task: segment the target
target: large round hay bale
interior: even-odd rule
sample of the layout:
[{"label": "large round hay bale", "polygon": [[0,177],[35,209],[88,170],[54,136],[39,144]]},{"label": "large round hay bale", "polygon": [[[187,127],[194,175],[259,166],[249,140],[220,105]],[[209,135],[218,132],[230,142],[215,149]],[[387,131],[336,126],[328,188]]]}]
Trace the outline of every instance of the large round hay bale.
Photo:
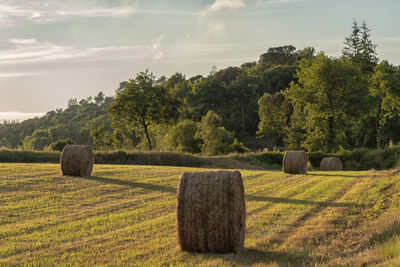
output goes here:
[{"label": "large round hay bale", "polygon": [[92,150],[90,146],[84,145],[66,145],[63,150],[61,156],[60,160],[62,173],[63,175],[80,176],[90,176],[93,168],[94,158]]},{"label": "large round hay bale", "polygon": [[244,189],[241,174],[237,171],[232,172],[228,171],[218,171],[216,172],[199,172],[185,173],[181,176],[178,190],[177,213],[177,232],[178,244],[181,250],[197,252],[214,252],[221,253],[238,252],[244,247],[245,231],[245,210]]},{"label": "large round hay bale", "polygon": [[343,170],[343,165],[341,160],[337,157],[326,157],[322,159],[320,163],[320,170],[323,171],[339,171]]},{"label": "large round hay bale", "polygon": [[308,160],[305,151],[286,151],[283,158],[283,171],[284,173],[297,174],[306,174],[307,170],[307,162]]}]

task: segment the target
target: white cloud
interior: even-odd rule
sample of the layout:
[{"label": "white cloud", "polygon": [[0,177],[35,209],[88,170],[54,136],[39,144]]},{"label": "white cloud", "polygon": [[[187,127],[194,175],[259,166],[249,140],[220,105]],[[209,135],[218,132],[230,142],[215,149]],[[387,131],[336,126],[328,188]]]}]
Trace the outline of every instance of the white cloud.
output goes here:
[{"label": "white cloud", "polygon": [[266,2],[266,3],[271,4],[283,4],[297,2],[306,2],[317,1],[315,0],[269,0],[267,1]]},{"label": "white cloud", "polygon": [[157,39],[153,40],[152,44],[152,48],[154,49],[158,49],[161,45],[161,43],[162,39],[166,36],[163,34],[161,34]]},{"label": "white cloud", "polygon": [[39,41],[33,38],[27,39],[11,39],[7,42],[12,46],[8,49],[0,50],[0,65],[21,64],[55,61],[76,60],[96,61],[99,60],[111,60],[119,58],[136,57],[146,57],[160,59],[163,57],[161,51],[155,54],[161,45],[161,41],[164,35],[161,35],[150,44],[149,45],[131,46],[98,46],[94,47],[66,46],[50,42]]},{"label": "white cloud", "polygon": [[208,6],[207,7],[205,10],[206,14],[208,12],[217,12],[224,9],[236,9],[243,8],[245,5],[245,0],[215,0],[215,2]]},{"label": "white cloud", "polygon": [[225,27],[225,24],[223,22],[219,21],[211,21],[209,24],[209,31],[211,31],[213,33],[218,33],[223,31]]},{"label": "white cloud", "polygon": [[11,39],[8,41],[12,44],[18,45],[29,44],[35,44],[36,42],[37,41],[33,38],[29,38],[31,39]]},{"label": "white cloud", "polygon": [[98,17],[116,17],[125,16],[138,12],[133,6],[127,6],[129,5],[115,7],[103,8],[96,6],[88,6],[81,4],[69,5],[61,2],[53,2],[49,1],[45,2],[35,1],[26,1],[20,4],[17,4],[21,1],[10,1],[0,0],[0,26],[9,26],[21,21],[25,21],[39,23],[46,23],[58,21],[73,17],[85,17],[89,18]]},{"label": "white cloud", "polygon": [[284,3],[292,2],[295,0],[268,0],[267,2],[271,4],[275,4]]},{"label": "white cloud", "polygon": [[0,72],[0,78],[13,78],[17,77],[32,76],[40,75],[42,73],[34,72]]},{"label": "white cloud", "polygon": [[164,54],[160,51],[158,52],[155,54],[154,53],[153,59],[158,60],[162,59],[163,55]]}]

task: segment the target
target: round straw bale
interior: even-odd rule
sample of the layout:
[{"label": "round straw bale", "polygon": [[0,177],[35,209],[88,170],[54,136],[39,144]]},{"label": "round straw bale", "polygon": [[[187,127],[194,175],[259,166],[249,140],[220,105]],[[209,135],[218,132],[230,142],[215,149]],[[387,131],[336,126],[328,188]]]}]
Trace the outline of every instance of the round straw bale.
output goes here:
[{"label": "round straw bale", "polygon": [[80,176],[90,176],[93,168],[94,158],[92,150],[90,146],[84,145],[66,145],[63,150],[61,156],[60,160],[62,173],[63,175]]},{"label": "round straw bale", "polygon": [[339,171],[343,170],[343,165],[339,157],[326,157],[322,159],[320,163],[320,170],[323,171]]},{"label": "round straw bale", "polygon": [[180,179],[177,198],[177,234],[178,244],[181,250],[197,252],[212,252],[221,253],[238,252],[244,247],[245,231],[245,209],[244,190],[242,178],[240,172],[236,171],[232,172],[228,171],[218,171],[216,172],[200,172],[184,173]]},{"label": "round straw bale", "polygon": [[284,173],[297,174],[306,174],[307,170],[307,162],[308,160],[305,151],[286,151],[283,158],[283,171]]}]

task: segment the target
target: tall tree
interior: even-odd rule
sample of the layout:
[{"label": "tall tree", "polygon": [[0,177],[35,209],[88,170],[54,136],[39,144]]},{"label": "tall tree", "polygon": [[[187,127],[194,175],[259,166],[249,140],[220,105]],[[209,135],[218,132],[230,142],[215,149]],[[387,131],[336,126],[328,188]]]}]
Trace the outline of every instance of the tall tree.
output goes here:
[{"label": "tall tree", "polygon": [[164,86],[156,86],[155,76],[147,70],[144,72],[138,73],[135,79],[131,79],[122,90],[117,91],[117,95],[112,105],[110,106],[109,111],[113,121],[123,121],[124,124],[132,125],[133,124],[140,126],[144,132],[147,142],[149,150],[152,150],[152,144],[149,132],[149,125],[168,121],[177,117],[177,109],[175,101],[171,98]]},{"label": "tall tree", "polygon": [[310,150],[336,151],[340,146],[345,146],[346,136],[346,128],[351,127],[362,111],[363,99],[367,92],[365,92],[361,77],[361,73],[358,67],[348,60],[330,58],[320,53],[314,60],[302,60],[297,73],[298,83],[292,83],[290,88],[286,91],[286,95],[292,100],[293,104],[302,106],[306,115],[305,127],[306,133],[306,138],[303,145]]},{"label": "tall tree", "polygon": [[362,52],[361,53],[362,48],[360,34],[361,31],[359,26],[355,18],[352,24],[352,30],[351,34],[347,37],[346,37],[344,42],[345,46],[342,50],[342,53],[343,57],[352,60],[353,62],[357,62],[358,61],[360,57]]},{"label": "tall tree", "polygon": [[378,122],[378,143],[381,147],[390,139],[394,139],[394,134],[387,133],[387,125],[392,125],[392,128],[399,128],[395,125],[400,117],[400,68],[390,64],[385,60],[384,60],[374,68],[374,72],[370,79],[370,87],[369,85],[370,94],[377,99],[378,103],[376,111]]},{"label": "tall tree", "polygon": [[286,149],[292,149],[296,150],[305,149],[304,145],[303,145],[306,138],[306,134],[305,127],[306,117],[303,106],[298,103],[293,106],[293,112],[290,117],[290,120],[288,124],[287,133],[284,139]]},{"label": "tall tree", "polygon": [[217,114],[213,111],[209,110],[206,115],[202,117],[200,124],[199,122],[198,130],[196,134],[196,138],[201,139],[202,143],[202,153],[209,155],[226,154],[234,151],[234,147],[237,142],[233,135],[233,133],[226,130],[222,125],[222,118]]},{"label": "tall tree", "polygon": [[292,65],[295,63],[296,59],[296,49],[294,46],[290,45],[284,45],[286,46],[275,47],[269,48],[266,53],[265,53],[260,56],[259,63],[260,65],[263,69],[268,68],[273,66],[284,65]]},{"label": "tall tree", "polygon": [[368,27],[364,20],[361,26],[361,62],[363,63],[361,67],[364,72],[368,73],[372,73],[373,71],[374,66],[376,66],[378,62],[378,59],[376,49],[377,45],[372,43],[372,41],[370,38],[370,34],[371,30]]},{"label": "tall tree", "polygon": [[290,105],[281,92],[274,93],[276,94],[271,94],[265,93],[264,96],[259,99],[259,112],[260,122],[258,126],[259,129],[257,133],[266,139],[271,143],[272,147],[283,147],[283,141],[286,135],[287,129],[288,118],[290,110]]},{"label": "tall tree", "polygon": [[350,35],[346,37],[344,42],[345,46],[342,50],[343,57],[349,59],[360,67],[363,72],[364,73],[368,74],[372,73],[373,67],[377,64],[378,60],[376,50],[376,46],[370,38],[370,30],[367,25],[364,21],[360,27],[355,19],[352,24],[352,31]]}]

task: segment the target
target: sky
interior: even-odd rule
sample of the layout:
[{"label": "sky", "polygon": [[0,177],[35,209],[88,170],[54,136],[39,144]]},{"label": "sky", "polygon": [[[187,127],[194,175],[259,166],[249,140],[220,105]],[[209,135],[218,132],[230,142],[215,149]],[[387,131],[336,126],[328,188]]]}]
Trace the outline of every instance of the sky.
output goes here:
[{"label": "sky", "polygon": [[219,70],[229,66],[238,66],[245,62],[255,61],[270,47],[293,44],[298,50],[310,46],[331,56],[340,56],[344,38],[350,34],[353,20],[365,21],[371,30],[371,39],[377,46],[378,55],[381,60],[386,59],[394,65],[400,65],[400,0],[200,0],[196,1],[176,0],[0,0],[0,120],[20,120],[40,115],[57,108],[65,108],[70,98],[82,99],[96,95],[101,91],[108,96],[114,95],[119,83],[135,77],[138,72],[148,69],[157,76],[169,76],[176,72],[181,72],[188,78],[198,74],[207,75],[215,65]]}]

